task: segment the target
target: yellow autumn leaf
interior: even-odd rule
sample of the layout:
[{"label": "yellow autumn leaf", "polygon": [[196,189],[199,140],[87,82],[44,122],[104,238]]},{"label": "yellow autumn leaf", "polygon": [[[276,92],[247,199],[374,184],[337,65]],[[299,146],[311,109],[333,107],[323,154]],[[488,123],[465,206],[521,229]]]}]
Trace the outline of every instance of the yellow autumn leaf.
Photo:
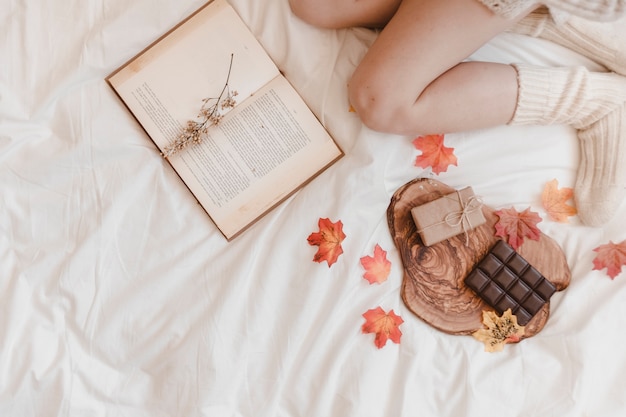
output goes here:
[{"label": "yellow autumn leaf", "polygon": [[518,324],[516,316],[512,314],[511,309],[507,309],[500,317],[494,311],[483,311],[483,318],[482,322],[487,328],[479,329],[471,335],[478,340],[484,343],[486,352],[495,352],[502,351],[506,343],[516,343],[520,341],[525,332],[525,327]]}]

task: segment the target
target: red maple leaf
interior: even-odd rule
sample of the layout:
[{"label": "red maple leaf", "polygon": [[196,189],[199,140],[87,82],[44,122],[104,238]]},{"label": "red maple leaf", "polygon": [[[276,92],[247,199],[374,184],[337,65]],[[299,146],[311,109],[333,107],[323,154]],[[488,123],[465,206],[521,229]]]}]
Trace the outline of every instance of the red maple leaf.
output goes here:
[{"label": "red maple leaf", "polygon": [[379,349],[385,346],[388,339],[395,343],[399,344],[402,333],[399,328],[399,325],[403,323],[403,319],[399,316],[395,314],[392,309],[388,314],[380,307],[376,307],[378,308],[369,310],[362,315],[367,321],[362,326],[362,333],[376,333],[375,344]]},{"label": "red maple leaf", "polygon": [[572,188],[558,188],[558,181],[555,178],[547,183],[542,194],[542,204],[550,218],[555,221],[563,223],[567,223],[569,215],[570,216],[576,215],[577,211],[575,207],[566,204],[566,202],[572,198],[573,194]]},{"label": "red maple leaf", "polygon": [[412,142],[416,149],[422,151],[422,154],[416,157],[415,166],[423,168],[433,167],[432,168],[433,173],[438,174],[442,172],[446,172],[449,165],[457,165],[457,157],[453,154],[454,148],[449,148],[444,146],[444,135],[427,135],[417,137]]},{"label": "red maple leaf", "polygon": [[346,236],[342,229],[343,225],[340,220],[335,223],[331,222],[328,218],[320,218],[318,222],[319,232],[315,232],[310,234],[307,239],[309,244],[313,246],[319,246],[317,253],[314,256],[313,261],[320,263],[324,261],[327,261],[329,267],[337,261],[338,256],[342,254],[343,250],[341,244]]},{"label": "red maple leaf", "polygon": [[612,280],[621,272],[622,266],[626,265],[626,241],[616,244],[609,240],[609,243],[598,247],[593,250],[598,253],[593,261],[594,266],[593,270],[601,270],[605,267],[607,270],[607,274]]},{"label": "red maple leaf", "polygon": [[529,207],[520,213],[513,208],[495,211],[495,214],[499,216],[499,221],[495,224],[496,232],[496,236],[502,237],[516,250],[522,245],[525,238],[533,240],[539,240],[541,232],[536,225],[543,220],[536,212],[531,212]]},{"label": "red maple leaf", "polygon": [[374,257],[368,256],[360,258],[360,262],[366,271],[363,276],[370,284],[377,283],[381,283],[387,280],[391,270],[391,262],[386,257],[387,252],[382,249],[377,243],[374,249]]}]

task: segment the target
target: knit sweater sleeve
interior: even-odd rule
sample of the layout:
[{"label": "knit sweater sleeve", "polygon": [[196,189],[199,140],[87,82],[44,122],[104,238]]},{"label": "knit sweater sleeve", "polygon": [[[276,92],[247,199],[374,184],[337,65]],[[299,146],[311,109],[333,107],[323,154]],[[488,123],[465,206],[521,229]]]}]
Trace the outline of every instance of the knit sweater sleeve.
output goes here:
[{"label": "knit sweater sleeve", "polygon": [[605,21],[618,19],[626,14],[626,0],[545,0],[543,3],[549,7],[563,11],[586,19]]},{"label": "knit sweater sleeve", "polygon": [[[574,15],[591,20],[602,21],[616,20],[625,15],[626,15],[626,0],[543,0],[538,2],[549,7],[554,14]],[[537,0],[478,0],[496,14],[506,18],[513,18],[518,17],[520,13],[527,11],[532,5],[537,3]]]}]

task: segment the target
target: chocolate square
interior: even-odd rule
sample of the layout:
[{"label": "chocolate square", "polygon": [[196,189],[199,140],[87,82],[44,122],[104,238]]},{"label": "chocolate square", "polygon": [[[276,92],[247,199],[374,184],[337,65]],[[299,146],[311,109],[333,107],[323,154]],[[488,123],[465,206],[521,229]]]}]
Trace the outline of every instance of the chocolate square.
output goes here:
[{"label": "chocolate square", "polygon": [[540,282],[534,289],[535,291],[542,299],[547,300],[550,298],[555,291],[554,285],[553,285],[547,280]]},{"label": "chocolate square", "polygon": [[491,249],[489,253],[481,260],[465,279],[465,284],[475,292],[500,315],[510,307],[513,314],[515,314],[520,325],[526,325],[536,313],[540,311],[556,290],[555,286],[530,264],[509,245],[504,240],[499,240]]},{"label": "chocolate square", "polygon": [[487,256],[482,260],[481,270],[483,270],[487,276],[494,276],[501,267],[501,263],[495,255],[491,254],[487,254]]},{"label": "chocolate square", "polygon": [[505,294],[497,304],[497,309],[500,310],[505,311],[510,308],[513,310],[518,307],[518,303],[512,298],[508,295]]},{"label": "chocolate square", "polygon": [[518,257],[514,257],[510,259],[510,260],[507,264],[507,265],[517,276],[521,275],[523,271],[524,271],[528,264],[527,263],[523,258]]},{"label": "chocolate square", "polygon": [[523,281],[527,283],[530,287],[535,288],[539,285],[541,280],[542,280],[542,276],[535,268],[531,267],[524,271],[521,275],[521,277]]},{"label": "chocolate square", "polygon": [[513,315],[514,313],[517,318],[518,322],[518,324],[523,325],[527,323],[534,317],[523,308],[518,308],[517,310],[513,310]]},{"label": "chocolate square", "polygon": [[511,271],[506,268],[500,268],[493,277],[493,281],[497,284],[504,290],[508,290],[519,282],[518,277]]},{"label": "chocolate square", "polygon": [[523,281],[518,278],[513,286],[509,290],[510,295],[519,303],[522,303],[529,294],[531,290]]},{"label": "chocolate square", "polygon": [[533,315],[537,313],[542,308],[546,301],[534,293],[530,293],[530,294],[524,302],[523,306],[529,313]]},{"label": "chocolate square", "polygon": [[503,290],[497,284],[492,281],[490,281],[487,285],[485,289],[481,293],[482,297],[491,305],[495,305],[501,297],[505,294]]},{"label": "chocolate square", "polygon": [[474,285],[480,292],[484,289],[486,285],[490,283],[490,280],[488,276],[480,271],[478,271],[473,280]]}]

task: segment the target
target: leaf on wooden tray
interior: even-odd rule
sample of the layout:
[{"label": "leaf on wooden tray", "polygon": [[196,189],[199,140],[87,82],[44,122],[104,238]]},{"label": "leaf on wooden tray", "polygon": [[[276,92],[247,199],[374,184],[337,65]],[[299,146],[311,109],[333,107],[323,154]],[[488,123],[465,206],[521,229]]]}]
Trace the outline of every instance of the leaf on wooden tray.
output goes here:
[{"label": "leaf on wooden tray", "polygon": [[381,248],[377,243],[374,249],[374,256],[367,256],[360,258],[360,262],[366,271],[363,276],[370,284],[381,283],[387,280],[391,270],[391,262],[386,258],[387,252]]},{"label": "leaf on wooden tray", "polygon": [[516,343],[520,341],[525,332],[525,327],[518,324],[516,316],[512,314],[510,307],[500,317],[494,311],[483,311],[483,318],[482,323],[487,327],[478,330],[472,334],[473,337],[484,343],[486,352],[495,352],[502,351],[505,344],[512,343]]},{"label": "leaf on wooden tray", "polygon": [[362,326],[362,333],[375,333],[375,344],[379,349],[385,346],[388,339],[395,343],[399,344],[402,334],[398,326],[403,323],[403,319],[391,310],[387,314],[380,306],[375,309],[371,309],[362,315],[367,320]]},{"label": "leaf on wooden tray", "polygon": [[446,172],[448,167],[451,165],[457,165],[457,158],[454,154],[454,148],[444,147],[444,135],[427,135],[417,137],[412,142],[416,149],[422,151],[422,154],[416,157],[415,166],[425,168],[432,167],[433,173],[438,174],[442,172]]},{"label": "leaf on wooden tray", "polygon": [[573,189],[565,187],[560,189],[558,187],[558,180],[554,179],[546,184],[542,194],[542,204],[551,219],[557,222],[566,223],[568,222],[568,217],[578,214],[576,208],[565,203],[573,197]]},{"label": "leaf on wooden tray", "polygon": [[601,270],[605,268],[607,269],[606,273],[612,280],[620,273],[623,266],[626,265],[626,240],[616,244],[611,241],[607,244],[602,245],[594,249],[597,254],[593,262],[594,267],[593,270]]},{"label": "leaf on wooden tray", "polygon": [[530,207],[519,213],[515,208],[496,210],[495,214],[499,217],[499,221],[495,224],[496,232],[496,236],[503,237],[516,251],[523,243],[525,238],[539,241],[541,232],[536,225],[542,220],[538,213],[530,211]]},{"label": "leaf on wooden tray", "polygon": [[320,218],[318,222],[319,232],[315,232],[310,234],[307,239],[308,243],[313,246],[319,246],[317,253],[314,256],[313,261],[320,263],[324,261],[327,261],[329,267],[337,261],[337,259],[343,252],[341,244],[346,237],[342,229],[343,224],[340,220],[334,223],[327,218]]}]

